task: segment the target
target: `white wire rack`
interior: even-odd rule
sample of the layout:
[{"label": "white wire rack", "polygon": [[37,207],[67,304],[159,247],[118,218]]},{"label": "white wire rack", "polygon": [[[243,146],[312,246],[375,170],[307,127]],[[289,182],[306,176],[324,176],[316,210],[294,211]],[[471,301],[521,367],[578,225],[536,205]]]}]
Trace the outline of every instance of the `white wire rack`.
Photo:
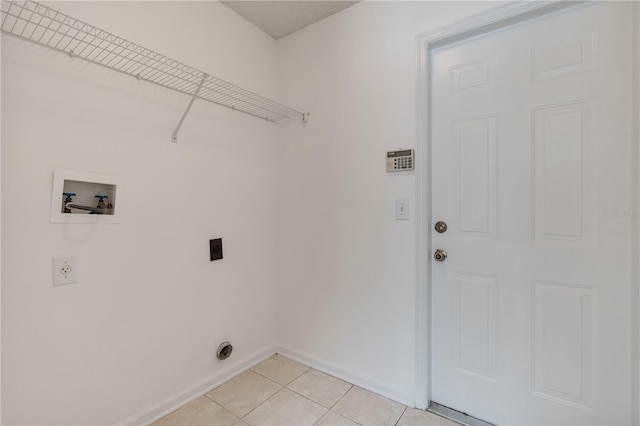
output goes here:
[{"label": "white wire rack", "polygon": [[268,121],[275,122],[285,119],[298,118],[306,122],[309,114],[301,112],[244,89],[153,51],[43,5],[33,1],[1,0],[2,19],[1,32],[45,46],[134,77],[191,96],[192,98],[172,137],[176,142],[178,131],[196,98],[230,108]]}]

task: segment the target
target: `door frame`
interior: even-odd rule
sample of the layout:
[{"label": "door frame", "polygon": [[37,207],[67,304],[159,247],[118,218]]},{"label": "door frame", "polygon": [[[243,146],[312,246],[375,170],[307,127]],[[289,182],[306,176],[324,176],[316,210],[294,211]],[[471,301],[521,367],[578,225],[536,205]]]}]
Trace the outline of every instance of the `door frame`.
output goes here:
[{"label": "door frame", "polygon": [[[431,134],[431,88],[430,55],[433,50],[518,23],[541,19],[554,12],[583,5],[584,1],[575,2],[555,0],[513,2],[417,36],[417,139],[415,155],[416,159],[416,269],[415,306],[416,310],[415,327],[416,334],[415,405],[418,409],[427,409],[431,401],[431,288],[431,261],[430,254],[432,250],[431,231]],[[640,222],[640,218],[635,213],[632,228],[632,253],[631,336],[632,387],[631,392],[631,418],[633,424],[640,424]],[[640,54],[636,54],[632,61],[632,92],[633,96],[632,127],[632,198],[633,212],[640,213]],[[633,2],[633,35],[632,52],[640,52],[640,2]]]}]

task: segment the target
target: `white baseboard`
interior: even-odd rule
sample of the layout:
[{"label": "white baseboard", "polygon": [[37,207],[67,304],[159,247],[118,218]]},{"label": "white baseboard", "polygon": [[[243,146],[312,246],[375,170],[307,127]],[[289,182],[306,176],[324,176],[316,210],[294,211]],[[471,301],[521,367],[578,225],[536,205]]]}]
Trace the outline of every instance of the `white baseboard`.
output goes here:
[{"label": "white baseboard", "polygon": [[414,395],[396,389],[371,377],[368,377],[359,372],[354,371],[332,362],[310,354],[280,346],[276,346],[276,352],[286,357],[322,372],[353,384],[357,386],[413,408],[415,405],[415,399]]},{"label": "white baseboard", "polygon": [[375,379],[332,362],[310,354],[280,346],[271,346],[230,364],[223,369],[198,382],[187,388],[168,397],[154,405],[148,407],[137,413],[118,422],[115,426],[142,425],[148,425],[174,411],[261,362],[276,353],[335,377],[408,406],[414,407],[414,396],[396,389]]},{"label": "white baseboard", "polygon": [[147,408],[116,423],[116,426],[135,425],[148,425],[206,393],[271,356],[277,352],[276,346],[271,346],[244,358],[236,361],[226,366],[221,370],[200,381],[185,389],[170,396],[156,404]]}]

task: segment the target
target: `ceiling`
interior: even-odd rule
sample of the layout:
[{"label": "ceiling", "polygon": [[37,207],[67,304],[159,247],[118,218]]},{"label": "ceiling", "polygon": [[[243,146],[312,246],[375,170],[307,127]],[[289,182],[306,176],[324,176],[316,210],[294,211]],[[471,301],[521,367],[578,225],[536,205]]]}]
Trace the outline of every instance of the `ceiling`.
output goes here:
[{"label": "ceiling", "polygon": [[281,38],[349,7],[359,1],[333,1],[329,0],[301,1],[273,1],[269,0],[253,1],[236,0],[234,1],[222,1],[222,3],[264,31],[275,39]]}]

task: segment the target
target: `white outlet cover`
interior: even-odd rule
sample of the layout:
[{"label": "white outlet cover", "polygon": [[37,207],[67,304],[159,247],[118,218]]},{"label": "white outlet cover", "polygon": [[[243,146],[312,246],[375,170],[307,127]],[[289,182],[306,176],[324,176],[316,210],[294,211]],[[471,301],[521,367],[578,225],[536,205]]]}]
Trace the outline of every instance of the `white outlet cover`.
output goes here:
[{"label": "white outlet cover", "polygon": [[53,285],[56,286],[72,284],[77,282],[77,273],[78,265],[76,256],[68,255],[62,256],[53,256]]}]

